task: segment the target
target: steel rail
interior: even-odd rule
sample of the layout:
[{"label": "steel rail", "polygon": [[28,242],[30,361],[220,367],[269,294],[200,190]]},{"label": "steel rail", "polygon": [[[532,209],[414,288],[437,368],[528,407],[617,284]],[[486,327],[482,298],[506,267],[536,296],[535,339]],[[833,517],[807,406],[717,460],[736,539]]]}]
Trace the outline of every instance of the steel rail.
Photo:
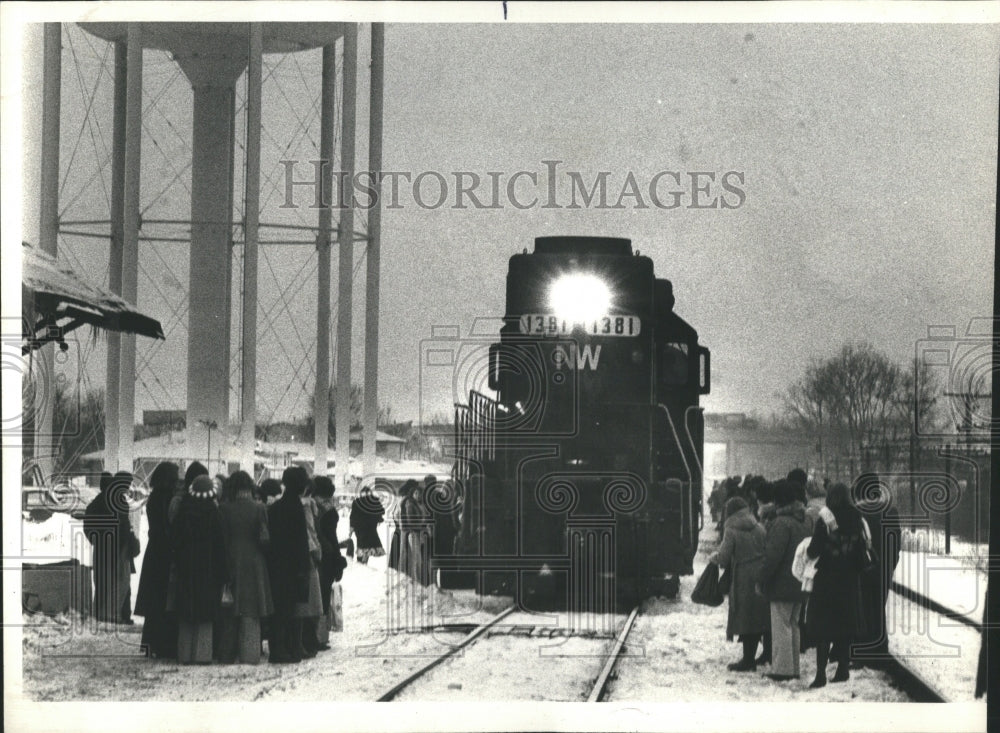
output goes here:
[{"label": "steel rail", "polygon": [[602,669],[596,680],[587,702],[600,702],[605,692],[611,674],[618,660],[627,638],[633,626],[639,610],[638,606],[632,610],[616,640]]},{"label": "steel rail", "polygon": [[395,685],[377,699],[377,702],[387,702],[393,700],[400,692],[429,671],[440,664],[460,650],[468,646],[489,629],[516,610],[516,606],[510,606],[487,622],[477,627],[460,642]]}]

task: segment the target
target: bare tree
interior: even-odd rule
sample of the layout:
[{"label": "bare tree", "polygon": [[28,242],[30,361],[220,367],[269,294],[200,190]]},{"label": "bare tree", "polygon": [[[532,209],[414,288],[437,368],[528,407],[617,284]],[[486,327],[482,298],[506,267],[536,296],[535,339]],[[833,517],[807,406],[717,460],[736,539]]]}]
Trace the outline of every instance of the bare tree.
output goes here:
[{"label": "bare tree", "polygon": [[931,420],[938,389],[934,382],[922,375],[919,385],[914,370],[905,370],[869,343],[847,343],[833,356],[807,366],[804,376],[790,386],[784,396],[785,411],[801,429],[805,430],[816,439],[824,472],[828,472],[831,453],[837,464],[834,472],[838,474],[840,456],[846,458],[849,475],[856,475],[857,471],[876,469],[879,461],[886,470],[892,470],[900,442],[914,433],[916,423],[928,424]]}]

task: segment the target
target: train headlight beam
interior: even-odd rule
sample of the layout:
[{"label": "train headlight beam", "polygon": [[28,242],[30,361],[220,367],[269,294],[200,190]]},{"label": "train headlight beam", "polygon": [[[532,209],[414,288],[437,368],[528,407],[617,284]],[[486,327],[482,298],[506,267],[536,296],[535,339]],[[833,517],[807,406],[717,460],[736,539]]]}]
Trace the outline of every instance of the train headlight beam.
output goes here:
[{"label": "train headlight beam", "polygon": [[549,295],[549,305],[555,315],[574,322],[585,322],[601,317],[609,312],[611,304],[611,293],[606,283],[594,274],[575,273],[561,276],[551,284]]}]

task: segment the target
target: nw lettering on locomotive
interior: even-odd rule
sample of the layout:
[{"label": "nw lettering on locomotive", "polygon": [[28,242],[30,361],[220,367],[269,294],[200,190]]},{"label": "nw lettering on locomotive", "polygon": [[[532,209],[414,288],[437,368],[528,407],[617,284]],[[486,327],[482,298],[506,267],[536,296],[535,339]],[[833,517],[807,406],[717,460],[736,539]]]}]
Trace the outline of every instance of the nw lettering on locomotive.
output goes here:
[{"label": "nw lettering on locomotive", "polygon": [[534,251],[515,255],[509,260],[504,325],[490,351],[488,395],[474,392],[457,414],[456,477],[464,498],[459,536],[452,557],[435,557],[445,585],[476,587],[480,592],[516,595],[527,608],[562,608],[591,612],[609,611],[649,596],[676,594],[679,575],[692,573],[701,522],[703,423],[699,397],[709,392],[709,351],[698,343],[697,331],[675,313],[671,282],[655,277],[652,259],[633,253],[630,240],[598,237],[545,237],[536,239]]}]

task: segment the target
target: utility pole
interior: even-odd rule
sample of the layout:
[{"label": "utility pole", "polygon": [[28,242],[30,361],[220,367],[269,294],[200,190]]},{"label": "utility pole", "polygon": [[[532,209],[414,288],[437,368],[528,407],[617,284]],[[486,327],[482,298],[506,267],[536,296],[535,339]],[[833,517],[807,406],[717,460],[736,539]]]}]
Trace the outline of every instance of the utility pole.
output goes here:
[{"label": "utility pole", "polygon": [[967,391],[965,392],[960,391],[958,392],[944,392],[943,395],[949,397],[958,397],[962,399],[963,407],[963,412],[962,423],[956,426],[959,432],[964,433],[966,449],[970,448],[972,443],[973,424],[972,407],[974,400],[983,399],[991,399],[993,394]]},{"label": "utility pole", "polygon": [[217,428],[219,424],[214,420],[200,419],[199,423],[207,428],[208,433],[207,452],[207,464],[206,469],[207,467],[211,475],[211,438],[212,430]]}]

